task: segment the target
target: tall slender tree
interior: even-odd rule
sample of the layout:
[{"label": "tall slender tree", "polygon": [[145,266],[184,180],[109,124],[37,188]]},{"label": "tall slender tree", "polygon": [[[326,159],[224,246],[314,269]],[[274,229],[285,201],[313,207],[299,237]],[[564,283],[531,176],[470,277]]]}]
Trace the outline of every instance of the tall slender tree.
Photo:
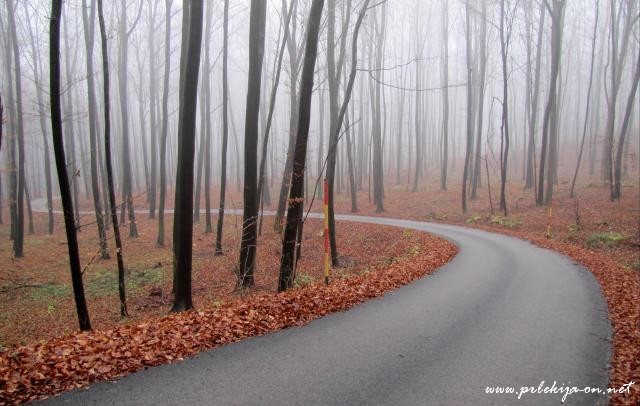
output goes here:
[{"label": "tall slender tree", "polygon": [[[217,224],[215,248],[215,255],[223,255],[222,241],[224,217],[226,195],[227,171],[227,152],[229,129],[229,119],[228,72],[228,52],[229,12],[229,0],[224,0],[223,33],[223,49],[222,72],[222,129],[221,166],[220,195]],[[241,164],[236,161],[236,165]]]},{"label": "tall slender tree", "polygon": [[257,149],[259,134],[259,112],[260,106],[261,76],[264,51],[266,8],[266,2],[259,0],[252,0],[250,15],[248,92],[247,90],[245,125],[244,166],[244,177],[242,238],[240,248],[240,254],[238,268],[238,288],[247,288],[253,286],[254,282],[257,235],[258,205],[257,194]]},{"label": "tall slender tree", "polygon": [[7,0],[6,3],[13,56],[14,69],[15,75],[15,91],[17,139],[18,154],[17,181],[12,198],[17,206],[15,210],[15,225],[13,228],[13,250],[15,258],[20,258],[24,256],[24,202],[25,180],[25,161],[24,132],[22,94],[22,84],[21,61],[15,19],[15,13],[14,0]]},{"label": "tall slender tree", "polygon": [[552,192],[553,180],[552,176],[548,176],[547,181],[552,186],[548,186],[545,193],[544,185],[547,162],[547,151],[549,140],[550,125],[553,111],[556,109],[558,88],[558,81],[562,43],[562,24],[565,2],[564,0],[553,0],[553,7],[545,0],[545,4],[552,18],[551,56],[551,72],[548,99],[544,114],[543,123],[543,131],[541,145],[539,174],[538,179],[538,193],[536,199],[537,205],[550,204],[552,197]]},{"label": "tall slender tree", "polygon": [[103,77],[104,117],[105,166],[106,170],[110,209],[112,224],[116,246],[116,255],[118,267],[118,282],[120,305],[120,313],[123,318],[128,315],[126,304],[125,269],[123,255],[123,249],[117,213],[117,206],[114,183],[114,178],[111,151],[111,131],[110,108],[110,81],[108,51],[106,26],[104,17],[102,0],[97,0],[99,27],[100,25]]},{"label": "tall slender tree", "polygon": [[91,9],[89,14],[86,0],[82,0],[82,15],[84,36],[86,51],[87,88],[89,116],[90,165],[91,188],[94,206],[94,210],[98,232],[102,259],[109,258],[106,236],[104,217],[100,192],[98,174],[98,163],[99,161],[96,148],[98,128],[97,114],[97,107],[94,82],[93,52],[95,27],[96,5],[95,0],[91,0]]},{"label": "tall slender tree", "polygon": [[62,127],[60,72],[60,25],[62,6],[62,0],[52,0],[52,7],[49,39],[50,45],[50,84],[52,139],[61,196],[65,226],[70,267],[74,296],[80,329],[84,331],[92,329],[84,291],[77,238],[73,210],[73,206],[66,166]]},{"label": "tall slender tree", "polygon": [[189,30],[187,42],[183,42],[182,46],[187,48],[185,64],[181,67],[184,80],[180,97],[180,125],[178,137],[178,155],[175,196],[174,249],[174,289],[175,297],[172,312],[188,310],[193,307],[192,298],[191,276],[192,272],[193,226],[193,195],[194,181],[193,177],[195,144],[197,101],[197,90],[199,73],[203,25],[203,0],[190,0],[189,11]]},{"label": "tall slender tree", "polygon": [[318,38],[324,0],[313,0],[311,7],[309,18],[304,60],[300,89],[299,124],[296,139],[294,165],[291,184],[289,191],[289,203],[287,213],[287,218],[284,233],[278,290],[283,291],[292,287],[295,276],[295,257],[297,237],[304,208],[303,200],[303,185],[310,120],[311,104],[313,88],[315,64],[317,56]]},{"label": "tall slender tree", "polygon": [[166,177],[167,167],[166,161],[167,156],[168,121],[169,113],[168,108],[171,50],[171,12],[173,0],[165,0],[165,27],[164,72],[162,104],[162,126],[160,138],[159,166],[160,184],[158,211],[158,227],[157,246],[164,246],[165,228],[164,216],[166,195],[167,183]]}]

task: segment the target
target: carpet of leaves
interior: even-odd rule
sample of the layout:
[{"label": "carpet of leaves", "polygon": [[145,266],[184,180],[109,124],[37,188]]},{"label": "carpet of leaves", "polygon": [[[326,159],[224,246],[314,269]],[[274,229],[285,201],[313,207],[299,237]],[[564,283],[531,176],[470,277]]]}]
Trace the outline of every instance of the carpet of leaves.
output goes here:
[{"label": "carpet of leaves", "polygon": [[9,404],[38,399],[64,391],[82,387],[97,381],[115,379],[129,373],[152,366],[180,361],[201,351],[284,328],[303,325],[328,313],[345,310],[370,298],[377,297],[434,271],[453,257],[457,250],[453,244],[430,235],[418,233],[420,243],[419,247],[396,257],[361,274],[337,278],[328,286],[316,283],[279,294],[264,293],[223,303],[218,307],[200,311],[196,310],[105,330],[73,334],[33,345],[24,346],[0,352],[0,403]]}]

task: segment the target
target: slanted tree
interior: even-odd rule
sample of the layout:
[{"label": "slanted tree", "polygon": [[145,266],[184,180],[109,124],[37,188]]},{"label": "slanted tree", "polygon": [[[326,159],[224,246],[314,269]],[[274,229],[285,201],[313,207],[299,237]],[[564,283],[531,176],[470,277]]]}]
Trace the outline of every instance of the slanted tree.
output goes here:
[{"label": "slanted tree", "polygon": [[179,120],[177,168],[175,197],[174,248],[174,289],[175,296],[172,312],[188,310],[192,308],[192,288],[191,277],[192,271],[193,227],[193,197],[194,181],[193,177],[194,165],[198,81],[202,40],[203,22],[203,0],[190,0],[189,9],[188,37],[187,42],[183,42],[182,47],[187,49],[185,64],[181,67],[184,80],[180,97]]},{"label": "slanted tree", "polygon": [[51,108],[52,139],[61,196],[65,226],[70,267],[74,296],[80,329],[84,331],[92,329],[84,291],[76,230],[73,212],[73,205],[66,166],[62,124],[60,73],[60,25],[62,6],[62,0],[53,0],[50,21],[50,32],[49,36],[50,48],[50,86]]},{"label": "slanted tree", "polygon": [[300,99],[298,129],[296,137],[295,151],[291,185],[289,189],[289,196],[286,223],[284,231],[278,290],[283,291],[292,287],[295,277],[295,256],[297,241],[297,234],[300,229],[299,225],[301,221],[304,208],[303,187],[311,109],[315,64],[317,56],[318,38],[324,0],[313,0],[309,16],[304,59],[300,89]]},{"label": "slanted tree", "polygon": [[258,205],[257,192],[257,149],[259,134],[259,112],[260,106],[261,76],[264,51],[266,8],[266,2],[259,0],[251,0],[249,39],[249,62],[248,85],[246,104],[245,127],[244,160],[243,220],[242,227],[242,235],[238,268],[237,288],[248,288],[254,285],[254,278],[257,236]]}]

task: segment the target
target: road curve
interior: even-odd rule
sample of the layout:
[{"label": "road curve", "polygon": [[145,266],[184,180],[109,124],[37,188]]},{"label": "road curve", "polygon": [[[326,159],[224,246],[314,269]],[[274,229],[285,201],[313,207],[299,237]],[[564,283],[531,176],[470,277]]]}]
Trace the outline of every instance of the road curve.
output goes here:
[{"label": "road curve", "polygon": [[[386,295],[357,306],[348,311],[329,315],[300,328],[292,328],[217,348],[180,363],[156,367],[127,376],[113,383],[100,383],[47,400],[50,405],[88,404],[139,405],[145,404],[236,405],[388,404],[403,405],[560,404],[562,394],[524,394],[519,400],[517,394],[521,387],[556,387],[567,386],[603,388],[607,386],[611,331],[605,303],[598,284],[590,272],[563,256],[511,237],[457,226],[385,218],[339,215],[338,220],[388,225],[428,232],[447,238],[459,246],[459,254],[436,273]],[[607,404],[606,395],[576,393],[567,397],[565,404]],[[516,394],[487,394],[486,387],[514,387]]]}]

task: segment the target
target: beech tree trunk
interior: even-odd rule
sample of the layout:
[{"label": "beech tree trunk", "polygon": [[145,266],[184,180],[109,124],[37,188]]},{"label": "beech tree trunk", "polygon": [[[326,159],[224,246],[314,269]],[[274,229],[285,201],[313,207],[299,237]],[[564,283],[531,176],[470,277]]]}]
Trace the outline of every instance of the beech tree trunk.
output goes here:
[{"label": "beech tree trunk", "polygon": [[[84,292],[75,224],[73,212],[73,205],[67,172],[63,139],[62,124],[60,74],[60,23],[62,7],[62,0],[53,0],[50,21],[50,31],[49,35],[50,49],[50,85],[52,138],[63,210],[72,283],[79,325],[82,331],[91,330],[91,324]],[[12,3],[14,0],[7,0],[7,4]]]},{"label": "beech tree trunk", "polygon": [[289,191],[289,202],[286,223],[284,231],[278,291],[283,291],[292,287],[295,279],[295,271],[296,265],[295,260],[296,242],[304,209],[303,188],[308,136],[310,124],[310,116],[314,74],[318,43],[318,37],[324,0],[313,0],[310,12],[304,60],[300,90],[300,99],[298,127],[295,148],[294,167],[292,175],[291,187]]},{"label": "beech tree trunk", "polygon": [[188,35],[187,43],[182,42],[182,47],[187,49],[185,64],[180,68],[185,70],[181,74],[184,80],[180,97],[179,120],[177,169],[175,195],[174,249],[174,285],[173,289],[175,296],[172,312],[184,311],[193,308],[191,274],[192,276],[193,222],[193,195],[194,181],[193,177],[194,163],[197,103],[197,93],[202,39],[203,17],[203,0],[190,0],[189,10],[184,12],[189,12]]}]

